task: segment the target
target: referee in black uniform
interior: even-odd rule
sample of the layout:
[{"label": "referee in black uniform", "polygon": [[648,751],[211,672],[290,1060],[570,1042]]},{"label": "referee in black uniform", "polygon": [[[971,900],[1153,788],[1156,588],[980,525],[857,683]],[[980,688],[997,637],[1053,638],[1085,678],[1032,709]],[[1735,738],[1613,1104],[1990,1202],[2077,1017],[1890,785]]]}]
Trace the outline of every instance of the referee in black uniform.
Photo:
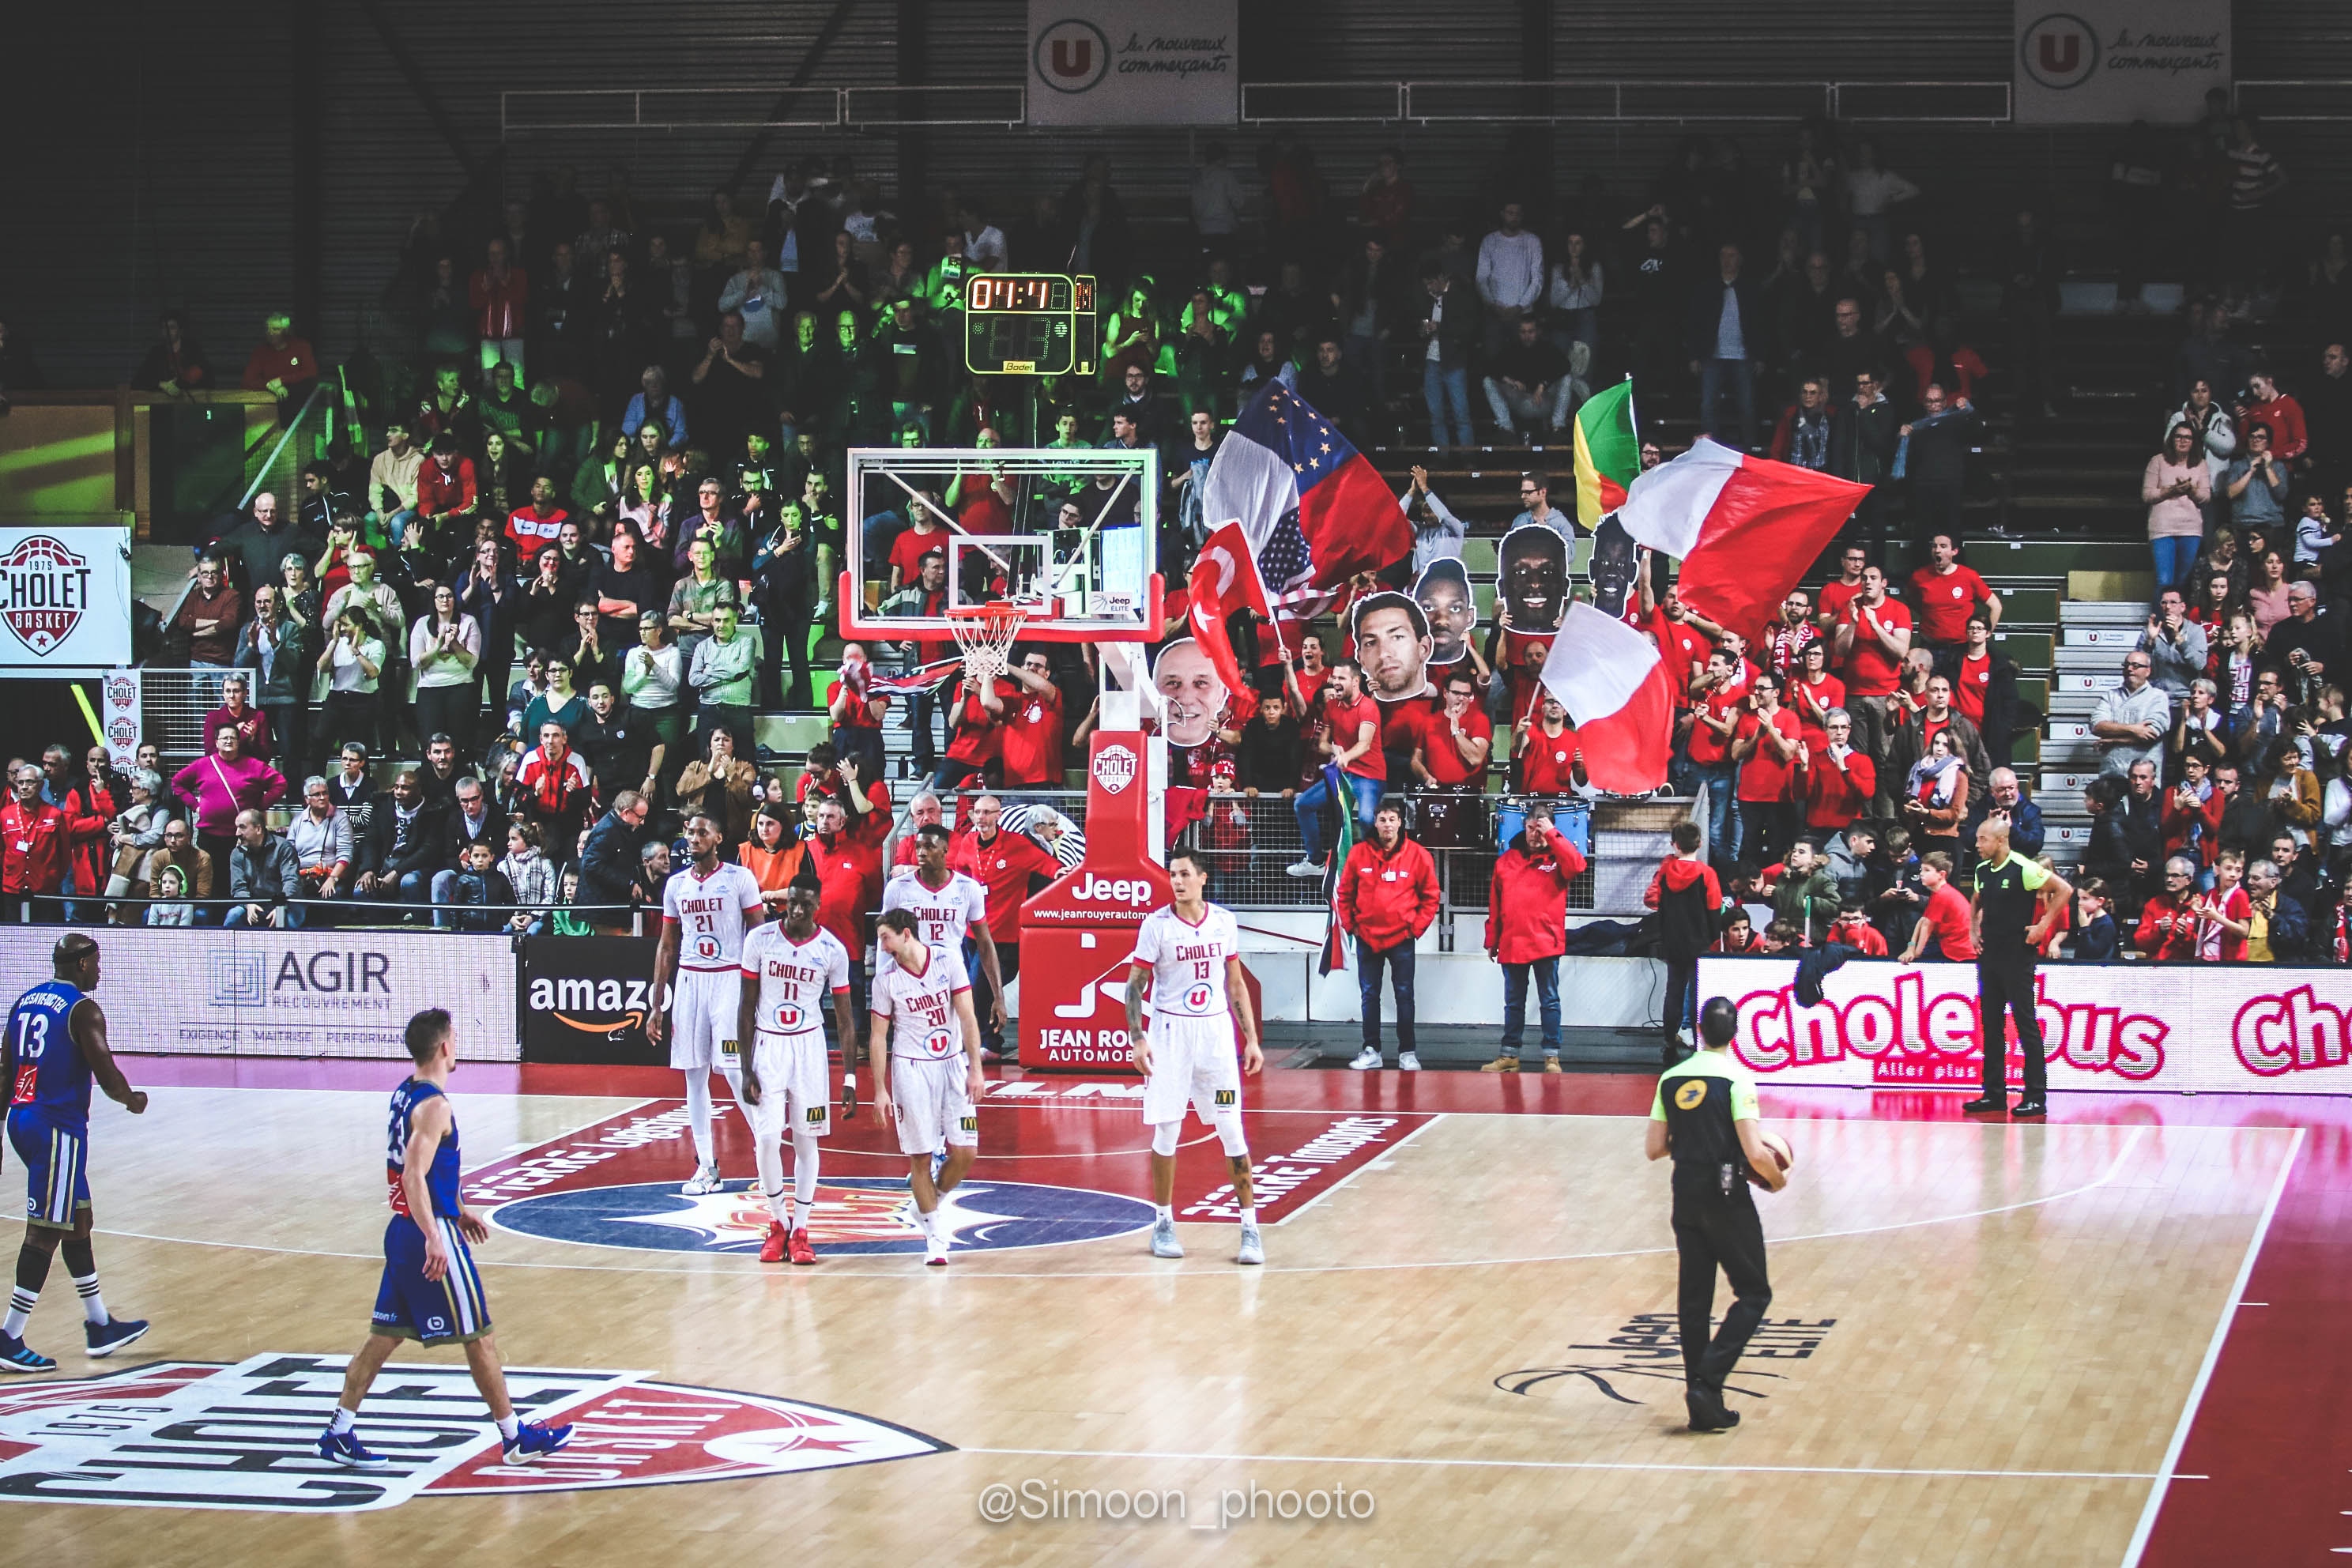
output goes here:
[{"label": "referee in black uniform", "polygon": [[[1702,1048],[1662,1074],[1645,1137],[1648,1159],[1673,1157],[1673,1226],[1680,1259],[1678,1310],[1691,1430],[1702,1432],[1727,1430],[1741,1418],[1723,1404],[1723,1386],[1771,1300],[1760,1221],[1748,1188],[1748,1173],[1776,1192],[1787,1177],[1762,1142],[1754,1080],[1727,1049],[1737,1031],[1737,1012],[1728,999],[1706,1000],[1697,1017]],[[1721,1267],[1736,1298],[1710,1341],[1717,1268]]]},{"label": "referee in black uniform", "polygon": [[[1980,1037],[1983,1043],[1982,1096],[1963,1105],[1965,1114],[2009,1112],[2021,1118],[2046,1115],[2046,1052],[2036,1013],[2035,968],[2041,943],[2071,903],[2074,889],[2063,878],[2011,849],[2008,815],[1998,811],[1979,826],[1976,838],[1977,864],[1972,908],[1979,992]],[[2013,1015],[2023,1061],[2023,1096],[2011,1111],[2006,1096],[2004,1015]]]}]

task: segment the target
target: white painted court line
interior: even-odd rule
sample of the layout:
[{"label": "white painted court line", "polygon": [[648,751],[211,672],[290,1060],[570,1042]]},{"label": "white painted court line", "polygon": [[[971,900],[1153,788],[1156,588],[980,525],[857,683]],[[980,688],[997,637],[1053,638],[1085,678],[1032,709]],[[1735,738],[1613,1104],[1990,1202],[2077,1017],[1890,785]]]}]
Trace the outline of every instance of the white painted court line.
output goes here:
[{"label": "white painted court line", "polygon": [[2197,1413],[2236,1315],[2252,1272],[2305,1140],[2305,1128],[2294,1127],[2294,1138],[2273,1182],[2215,1327],[2123,1560],[2123,1568],[2137,1568],[2149,1541]]},{"label": "white painted court line", "polygon": [[2154,1479],[2152,1472],[2065,1471],[1680,1463],[1276,1454],[1205,1453],[1163,1451],[1072,1450],[959,1446],[955,1452],[985,1456],[1083,1459],[1109,1458],[1229,1463],[1293,1463],[1349,1466],[1524,1468],[1560,1471],[1613,1471],[1715,1474],[1806,1475],[2024,1480],[2147,1480]]},{"label": "white painted court line", "polygon": [[[1273,1264],[1244,1269],[1225,1268],[1204,1257],[1198,1267],[1150,1262],[1132,1269],[1051,1271],[950,1270],[951,1279],[976,1280],[1196,1279],[1506,1267],[1544,1263],[1568,1263],[1674,1254],[1674,1247],[1664,1246],[1591,1252],[1497,1258],[1286,1267]],[[2105,1173],[2083,1185],[2009,1205],[1839,1231],[1767,1238],[1772,1247],[1880,1234],[1996,1215],[2053,1204],[2100,1189],[2113,1180],[2134,1152],[2146,1127],[2133,1128]],[[557,1271],[645,1272],[762,1278],[761,1267],[728,1268],[723,1262],[706,1267],[499,1259],[476,1254],[477,1267]],[[373,1258],[376,1255],[102,1230],[100,1234],[128,1238],[299,1256]],[[898,1266],[859,1268],[842,1267],[852,1258],[835,1256],[814,1272],[794,1274],[798,1279],[939,1279]],[[2294,1131],[2300,1140],[2302,1129],[2205,1127],[2180,1131],[2220,1131],[2232,1135],[2257,1131]],[[708,1254],[710,1259],[739,1258],[742,1255]]]},{"label": "white painted court line", "polygon": [[1277,1228],[1311,1211],[1326,1199],[1346,1187],[1359,1175],[1394,1155],[1419,1136],[1445,1120],[1448,1113],[1433,1113],[1428,1121],[1413,1129],[1395,1143],[1389,1146],[1373,1159],[1348,1173],[1338,1182],[1314,1195],[1305,1204],[1276,1222]]}]

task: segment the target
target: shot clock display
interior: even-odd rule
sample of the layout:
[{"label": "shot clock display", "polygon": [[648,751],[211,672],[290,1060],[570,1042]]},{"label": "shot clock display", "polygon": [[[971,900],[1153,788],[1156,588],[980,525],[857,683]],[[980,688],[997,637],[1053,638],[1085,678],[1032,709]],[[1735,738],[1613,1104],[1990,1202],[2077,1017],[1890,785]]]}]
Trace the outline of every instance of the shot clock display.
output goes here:
[{"label": "shot clock display", "polygon": [[1096,283],[1092,277],[1034,274],[973,273],[964,282],[967,366],[974,374],[1093,374],[1100,355]]}]

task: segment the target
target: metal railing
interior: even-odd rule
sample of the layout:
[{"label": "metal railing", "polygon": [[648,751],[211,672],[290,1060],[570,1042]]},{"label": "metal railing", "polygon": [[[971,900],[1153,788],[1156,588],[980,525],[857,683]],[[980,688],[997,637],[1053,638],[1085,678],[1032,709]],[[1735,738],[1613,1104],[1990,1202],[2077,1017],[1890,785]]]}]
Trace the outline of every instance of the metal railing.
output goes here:
[{"label": "metal railing", "polygon": [[[1251,81],[1240,84],[1238,122],[1246,125],[1327,123],[1496,124],[1785,123],[1817,115],[1848,121],[1999,124],[2011,120],[2011,84],[2007,81],[1753,81],[1619,78],[1525,81],[1485,79]],[[795,89],[779,117],[776,92],[767,89],[510,89],[500,92],[500,140],[564,131],[865,130],[1026,125],[1026,84],[868,84]],[[2344,84],[2315,81],[2239,82],[2241,100],[2253,89],[2267,119],[2312,120],[2352,119]]]}]

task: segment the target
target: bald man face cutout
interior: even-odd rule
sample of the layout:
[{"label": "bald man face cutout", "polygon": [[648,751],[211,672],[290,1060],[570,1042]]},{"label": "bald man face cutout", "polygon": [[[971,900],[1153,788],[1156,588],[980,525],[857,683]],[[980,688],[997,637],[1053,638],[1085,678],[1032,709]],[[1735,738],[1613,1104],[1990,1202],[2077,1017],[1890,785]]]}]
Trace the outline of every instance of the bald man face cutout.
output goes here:
[{"label": "bald man face cutout", "polygon": [[1226,705],[1228,691],[1211,660],[1192,638],[1182,638],[1161,649],[1153,667],[1153,685],[1166,709],[1163,734],[1171,745],[1185,747],[1200,746],[1213,737],[1216,720]]}]

